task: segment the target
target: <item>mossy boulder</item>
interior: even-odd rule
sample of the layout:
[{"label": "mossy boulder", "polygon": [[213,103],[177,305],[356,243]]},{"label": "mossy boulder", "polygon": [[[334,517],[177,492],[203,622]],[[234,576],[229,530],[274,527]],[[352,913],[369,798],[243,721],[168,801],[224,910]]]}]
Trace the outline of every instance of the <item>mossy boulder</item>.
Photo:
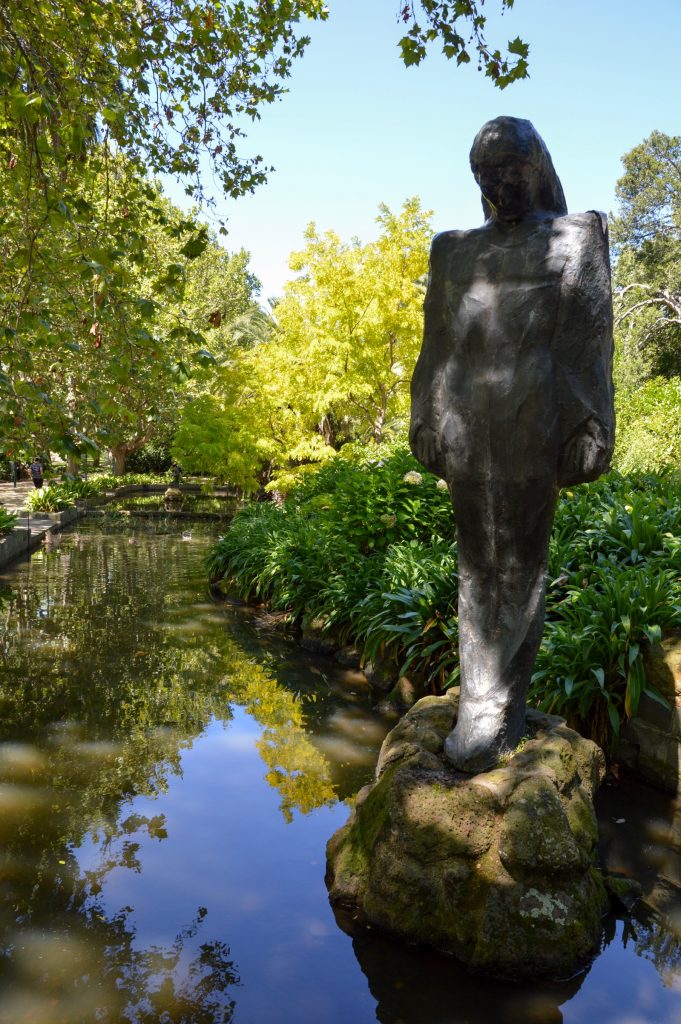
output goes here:
[{"label": "mossy boulder", "polygon": [[596,863],[597,825],[591,799],[605,768],[601,749],[571,730],[559,718],[528,711],[528,736],[519,750],[491,771],[474,776],[459,774],[443,756],[444,741],[456,720],[457,696],[421,699],[389,734],[381,749],[375,783],[360,792],[348,823],[329,840],[327,880],[332,901],[355,908],[370,922],[413,942],[424,943],[453,954],[479,971],[502,977],[564,977],[580,967],[597,950],[607,897]]}]

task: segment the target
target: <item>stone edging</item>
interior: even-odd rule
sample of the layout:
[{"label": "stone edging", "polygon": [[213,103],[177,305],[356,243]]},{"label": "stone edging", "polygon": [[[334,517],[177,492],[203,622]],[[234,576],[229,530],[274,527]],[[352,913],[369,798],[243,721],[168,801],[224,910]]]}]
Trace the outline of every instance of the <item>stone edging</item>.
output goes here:
[{"label": "stone edging", "polygon": [[26,522],[26,525],[17,525],[6,535],[0,538],[0,569],[20,558],[25,556],[40,546],[46,534],[60,531],[63,527],[79,520],[85,514],[82,510],[75,508],[70,508],[60,512],[50,513],[39,513],[30,516],[18,517]]}]

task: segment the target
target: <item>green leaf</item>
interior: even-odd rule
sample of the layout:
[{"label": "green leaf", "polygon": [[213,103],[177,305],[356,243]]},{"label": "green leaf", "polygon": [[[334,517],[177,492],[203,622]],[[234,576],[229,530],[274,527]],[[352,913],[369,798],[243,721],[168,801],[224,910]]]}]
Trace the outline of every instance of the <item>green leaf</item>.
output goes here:
[{"label": "green leaf", "polygon": [[193,359],[203,367],[209,367],[218,364],[213,354],[206,349],[200,349],[193,353]]},{"label": "green leaf", "polygon": [[516,37],[515,39],[508,42],[508,52],[514,54],[520,57],[525,58],[529,55],[529,45],[523,42],[520,37]]},{"label": "green leaf", "polygon": [[614,734],[618,737],[620,729],[620,719],[617,710],[611,702],[608,702],[608,713],[610,721]]},{"label": "green leaf", "polygon": [[184,361],[178,361],[177,363],[173,363],[170,368],[171,372],[181,383],[184,383],[191,378],[191,374]]},{"label": "green leaf", "polygon": [[660,693],[653,689],[645,686],[642,691],[645,695],[663,707],[667,710],[672,709],[669,703]]},{"label": "green leaf", "polygon": [[153,316],[158,306],[154,301],[146,298],[139,298],[137,301],[138,308],[142,316],[146,318]]},{"label": "green leaf", "polygon": [[605,673],[602,667],[592,668],[591,671],[596,678],[598,682],[601,689],[604,689],[605,677]]},{"label": "green leaf", "polygon": [[190,259],[194,259],[201,255],[207,249],[209,242],[205,229],[203,229],[187,242],[180,251],[183,255]]}]

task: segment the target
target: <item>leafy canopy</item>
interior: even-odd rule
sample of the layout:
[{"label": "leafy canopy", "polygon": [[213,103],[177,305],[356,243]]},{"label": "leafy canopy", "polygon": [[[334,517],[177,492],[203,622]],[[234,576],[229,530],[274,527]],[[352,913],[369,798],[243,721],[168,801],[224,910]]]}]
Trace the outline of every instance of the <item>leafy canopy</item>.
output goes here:
[{"label": "leafy canopy", "polygon": [[320,233],[313,224],[307,228],[304,248],[291,256],[290,265],[296,276],[285,286],[285,295],[275,306],[271,336],[254,345],[237,349],[205,383],[209,392],[187,405],[172,451],[185,468],[222,475],[239,486],[253,491],[260,482],[287,491],[300,473],[331,458],[346,440],[369,437],[380,440],[405,422],[409,407],[409,383],[421,342],[423,294],[431,229],[428,212],[422,210],[418,198],[411,198],[395,213],[383,204],[378,215],[379,235],[373,242],[344,241],[333,231]]},{"label": "leafy canopy", "polygon": [[[470,63],[472,54],[478,66],[501,90],[513,82],[527,77],[529,46],[518,37],[508,42],[506,54],[488,45],[485,35],[487,17],[483,12],[484,0],[420,0],[420,3],[404,2],[401,6],[400,19],[410,27],[399,43],[405,65],[417,65],[425,58],[428,44],[437,40],[441,41],[443,54],[449,59],[455,59],[458,65]],[[502,14],[514,7],[514,0],[500,0],[499,6]],[[420,15],[426,21],[422,24],[418,19]]]},{"label": "leafy canopy", "polygon": [[614,276],[618,333],[618,378],[623,386],[629,388],[655,376],[669,377],[681,375],[681,191],[681,136],[675,137],[656,131],[623,157],[624,173],[617,183],[618,211],[612,219],[612,235],[616,260]]}]

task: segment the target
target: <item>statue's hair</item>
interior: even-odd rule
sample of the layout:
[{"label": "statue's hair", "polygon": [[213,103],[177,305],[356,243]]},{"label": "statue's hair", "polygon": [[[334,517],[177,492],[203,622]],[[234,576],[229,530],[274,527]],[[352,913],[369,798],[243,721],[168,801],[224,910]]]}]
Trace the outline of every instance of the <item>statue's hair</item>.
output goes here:
[{"label": "statue's hair", "polygon": [[[484,124],[476,136],[470,152],[470,165],[475,175],[487,151],[518,153],[526,160],[534,176],[531,192],[534,197],[535,210],[562,216],[568,212],[563,190],[546,145],[530,121],[503,115]],[[495,214],[483,195],[482,204],[486,221]]]}]

